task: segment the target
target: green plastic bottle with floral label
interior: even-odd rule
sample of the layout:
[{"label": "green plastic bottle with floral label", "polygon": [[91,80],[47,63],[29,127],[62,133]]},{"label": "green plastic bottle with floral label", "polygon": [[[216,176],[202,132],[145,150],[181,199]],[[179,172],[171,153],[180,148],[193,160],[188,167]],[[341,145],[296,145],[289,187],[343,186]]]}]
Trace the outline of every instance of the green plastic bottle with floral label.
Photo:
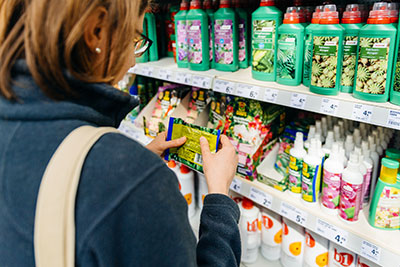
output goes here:
[{"label": "green plastic bottle with floral label", "polygon": [[249,36],[249,27],[250,23],[249,20],[249,16],[245,9],[242,9],[243,5],[240,0],[234,0],[233,2],[236,14],[237,14],[238,18],[238,31],[239,37],[238,35],[239,49],[239,67],[243,69],[247,68],[249,65],[249,44],[248,40]]},{"label": "green plastic bottle with floral label", "polygon": [[214,11],[212,7],[212,3],[211,0],[205,0],[203,3],[203,7],[208,16],[209,20],[209,46],[210,50],[209,52],[210,68],[215,68],[214,55],[215,54],[214,47],[214,32],[213,28],[214,20]]},{"label": "green plastic bottle with floral label", "polygon": [[180,68],[187,68],[188,66],[188,53],[187,30],[187,21],[186,19],[187,13],[189,9],[189,4],[187,1],[183,0],[180,7],[180,11],[175,15],[175,27],[176,35],[175,33],[176,41],[176,58],[177,66]]}]

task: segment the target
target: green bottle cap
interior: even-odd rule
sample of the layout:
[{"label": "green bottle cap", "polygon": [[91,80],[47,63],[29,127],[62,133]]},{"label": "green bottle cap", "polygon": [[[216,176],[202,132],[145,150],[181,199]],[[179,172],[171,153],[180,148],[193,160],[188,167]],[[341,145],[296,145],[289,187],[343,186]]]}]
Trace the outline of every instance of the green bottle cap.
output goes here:
[{"label": "green bottle cap", "polygon": [[386,157],[390,158],[391,159],[399,160],[400,158],[400,150],[393,148],[391,148],[386,150]]},{"label": "green bottle cap", "polygon": [[400,163],[398,161],[388,158],[383,158],[382,161],[382,165],[390,169],[398,169],[400,165]]}]

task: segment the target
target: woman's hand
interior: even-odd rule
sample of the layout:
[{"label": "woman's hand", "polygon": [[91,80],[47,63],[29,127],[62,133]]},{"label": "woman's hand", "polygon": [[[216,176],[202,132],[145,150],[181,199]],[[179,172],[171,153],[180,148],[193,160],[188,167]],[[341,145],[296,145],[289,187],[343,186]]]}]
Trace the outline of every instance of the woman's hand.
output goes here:
[{"label": "woman's hand", "polygon": [[215,193],[228,195],[229,188],[236,173],[237,166],[238,162],[238,157],[235,149],[228,138],[223,134],[220,139],[222,147],[216,154],[211,154],[209,147],[209,144],[206,138],[202,137],[200,139],[200,143],[202,152],[203,164],[203,170],[207,181],[209,192],[210,194]]},{"label": "woman's hand", "polygon": [[186,141],[186,137],[182,137],[178,139],[169,141],[166,141],[167,132],[162,132],[149,144],[145,147],[148,149],[161,157],[167,149],[179,147],[183,145]]}]

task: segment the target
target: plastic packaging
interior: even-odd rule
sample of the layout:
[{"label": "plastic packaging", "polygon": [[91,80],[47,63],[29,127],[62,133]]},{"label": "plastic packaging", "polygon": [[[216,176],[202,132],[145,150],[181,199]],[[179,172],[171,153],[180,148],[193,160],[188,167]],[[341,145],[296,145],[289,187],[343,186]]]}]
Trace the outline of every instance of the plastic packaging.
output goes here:
[{"label": "plastic packaging", "polygon": [[252,263],[256,261],[258,256],[258,248],[261,242],[261,238],[259,226],[259,210],[252,201],[244,197],[240,206],[241,214],[239,225],[241,235],[242,247],[242,256],[241,260],[245,263]]},{"label": "plastic packaging", "polygon": [[214,39],[215,41],[214,28],[214,9],[213,11],[211,0],[205,0],[203,3],[203,7],[208,16],[209,26],[209,53],[210,51],[209,57],[210,63],[210,67],[214,69],[215,67],[215,63],[214,58],[215,54]]},{"label": "plastic packaging", "polygon": [[183,0],[180,6],[180,10],[175,16],[175,27],[176,47],[177,50],[176,55],[176,60],[178,68],[187,68],[188,66],[188,53],[187,30],[187,22],[186,18],[189,8],[189,4],[190,3],[185,0]]},{"label": "plastic packaging", "polygon": [[199,172],[197,176],[198,178],[198,188],[197,201],[199,209],[203,209],[204,199],[208,193],[208,187],[206,179],[204,175],[200,173]]},{"label": "plastic packaging", "polygon": [[346,157],[349,158],[350,156],[350,154],[353,150],[355,146],[353,140],[353,136],[351,135],[347,135],[346,138],[345,145],[344,143],[345,147]]},{"label": "plastic packaging", "polygon": [[180,171],[178,174],[178,179],[180,187],[180,190],[186,201],[188,205],[188,217],[190,218],[195,215],[196,208],[195,199],[195,191],[194,176],[194,172],[190,170],[187,166],[181,164]]},{"label": "plastic packaging", "polygon": [[282,238],[282,220],[281,216],[276,213],[270,211],[266,209],[262,208],[261,211],[261,232],[262,236],[261,241],[261,253],[267,260],[271,261],[275,261],[279,259],[281,250]]},{"label": "plastic packaging", "polygon": [[241,4],[241,0],[234,0],[234,7],[238,17],[238,27],[239,57],[238,56],[239,63],[239,67],[243,69],[247,68],[249,66],[250,60],[250,52],[249,45],[250,33],[249,29],[251,25],[250,24],[250,19],[249,15],[245,9],[243,9],[243,5]]},{"label": "plastic packaging", "polygon": [[296,267],[303,266],[304,255],[305,243],[305,233],[304,228],[297,224],[283,217],[282,228],[283,235],[282,238],[282,245],[281,262],[284,267]]},{"label": "plastic packaging", "polygon": [[322,160],[319,154],[316,140],[312,138],[310,147],[307,154],[304,158],[303,162],[302,179],[302,199],[307,203],[316,203],[318,200],[321,178],[321,168]]},{"label": "plastic packaging", "polygon": [[329,258],[328,252],[329,250],[329,241],[317,234],[308,230],[306,230],[305,238],[306,237],[304,257],[304,267],[327,267]]},{"label": "plastic packaging", "polygon": [[356,267],[357,259],[357,255],[349,250],[344,248],[339,245],[335,244],[334,242],[330,242],[329,247],[329,267]]},{"label": "plastic packaging", "polygon": [[[392,78],[390,94],[390,102],[397,105],[400,105],[400,53],[399,49],[400,43],[400,35],[398,34],[397,33],[396,41],[395,54],[394,64],[395,64],[393,71]],[[397,32],[399,32],[400,23],[396,28],[397,28]]]},{"label": "plastic packaging", "polygon": [[290,149],[290,153],[289,174],[289,190],[293,193],[300,197],[301,196],[302,182],[302,178],[303,160],[307,153],[304,148],[303,141],[303,135],[301,132],[297,132],[295,142],[293,148]]}]

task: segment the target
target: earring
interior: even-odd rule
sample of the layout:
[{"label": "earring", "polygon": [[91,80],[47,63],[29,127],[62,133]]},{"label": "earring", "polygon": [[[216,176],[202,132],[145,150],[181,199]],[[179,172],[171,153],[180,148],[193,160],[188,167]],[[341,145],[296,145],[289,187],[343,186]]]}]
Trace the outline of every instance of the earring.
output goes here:
[{"label": "earring", "polygon": [[95,51],[98,55],[99,54],[102,52],[100,48],[96,48]]}]

